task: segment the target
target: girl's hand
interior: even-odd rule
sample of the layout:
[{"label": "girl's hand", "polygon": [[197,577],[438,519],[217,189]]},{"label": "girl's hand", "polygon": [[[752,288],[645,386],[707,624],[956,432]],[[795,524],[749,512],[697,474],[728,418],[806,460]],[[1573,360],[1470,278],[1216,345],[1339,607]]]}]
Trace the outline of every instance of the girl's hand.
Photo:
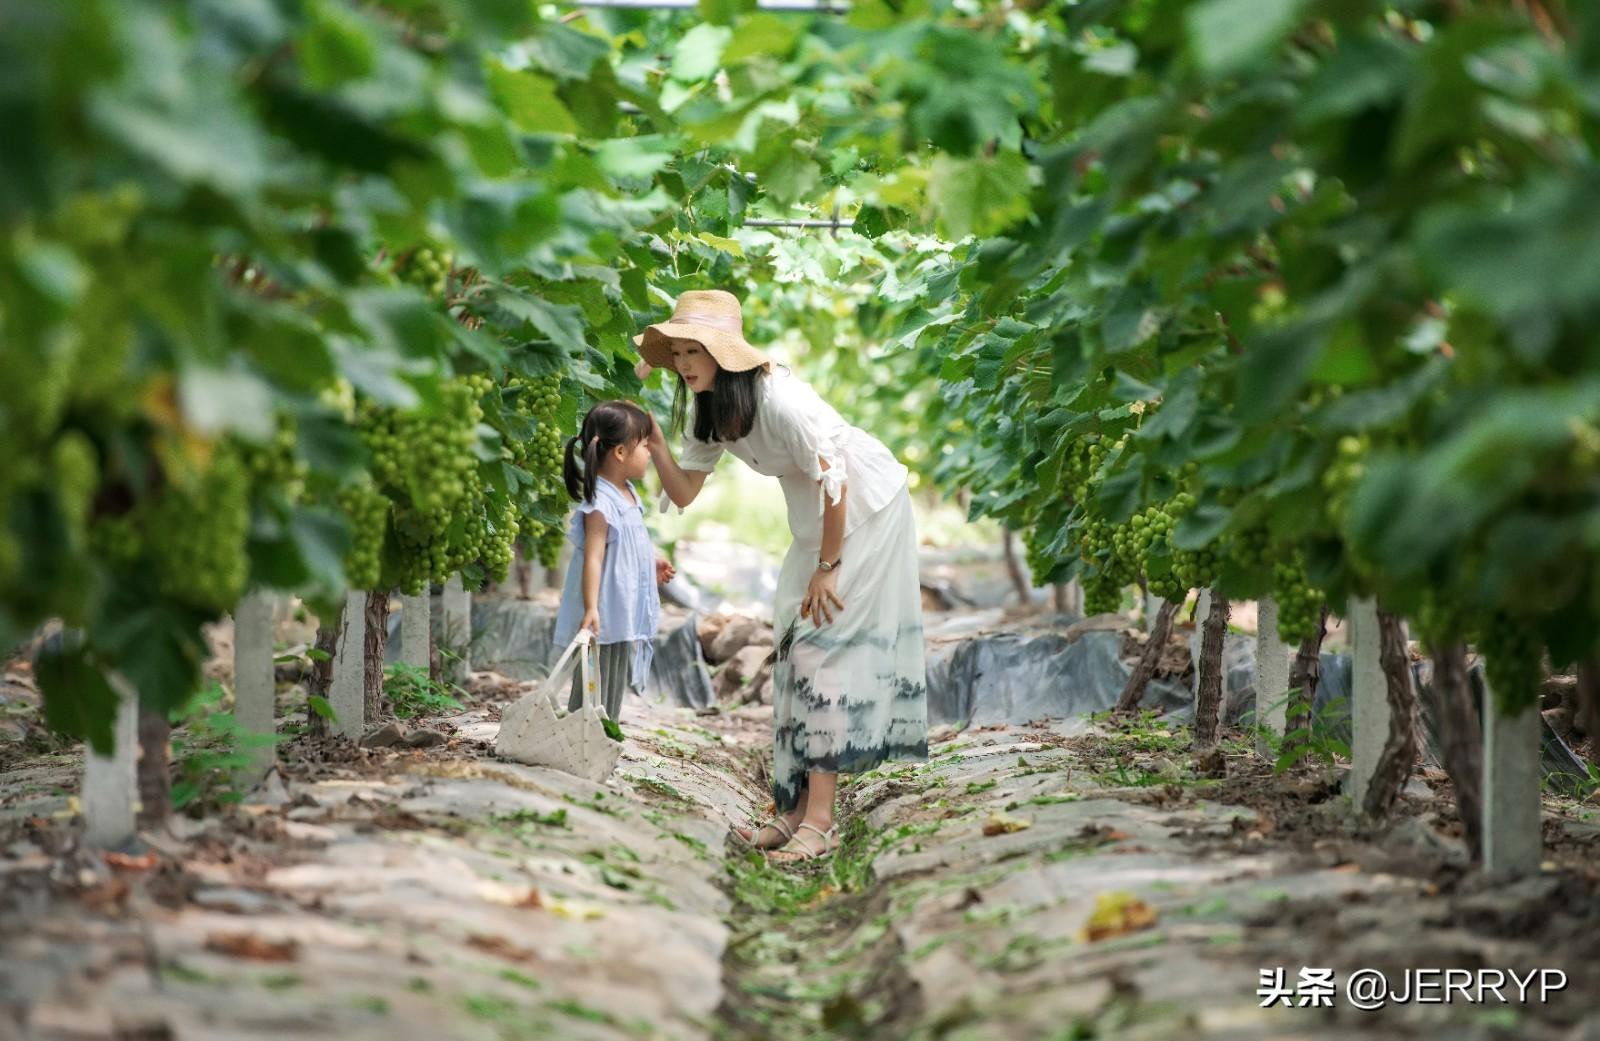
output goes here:
[{"label": "girl's hand", "polygon": [[658,586],[671,581],[676,573],[674,566],[666,558],[660,556],[656,557],[656,578]]},{"label": "girl's hand", "polygon": [[598,637],[600,628],[600,622],[598,610],[594,608],[590,608],[585,611],[579,629],[589,629]]},{"label": "girl's hand", "polygon": [[844,606],[836,591],[837,573],[818,570],[812,576],[806,593],[800,604],[800,616],[809,618],[814,624],[820,626],[833,621],[835,609],[841,614]]}]

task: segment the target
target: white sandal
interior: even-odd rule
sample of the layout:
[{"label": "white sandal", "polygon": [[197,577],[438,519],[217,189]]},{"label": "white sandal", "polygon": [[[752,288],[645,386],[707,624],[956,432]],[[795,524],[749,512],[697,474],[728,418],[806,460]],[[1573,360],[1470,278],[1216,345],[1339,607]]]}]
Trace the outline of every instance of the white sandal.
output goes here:
[{"label": "white sandal", "polygon": [[[747,849],[759,849],[770,851],[786,844],[793,839],[794,831],[788,824],[783,816],[779,815],[767,822],[750,828],[750,834],[748,838],[741,836],[737,828],[730,828],[730,832],[734,837],[736,841]],[[757,844],[756,839],[763,830],[769,826],[778,831],[783,838],[777,846],[764,846]]]},{"label": "white sandal", "polygon": [[[806,822],[802,821],[789,841],[792,841],[800,846],[799,850],[779,848],[769,850],[767,859],[772,860],[775,854],[786,854],[779,862],[813,860],[826,856],[834,852],[837,835],[837,825],[831,826],[827,831],[823,831]],[[823,849],[814,851],[807,842],[798,836],[798,828],[808,829],[823,839]]]}]

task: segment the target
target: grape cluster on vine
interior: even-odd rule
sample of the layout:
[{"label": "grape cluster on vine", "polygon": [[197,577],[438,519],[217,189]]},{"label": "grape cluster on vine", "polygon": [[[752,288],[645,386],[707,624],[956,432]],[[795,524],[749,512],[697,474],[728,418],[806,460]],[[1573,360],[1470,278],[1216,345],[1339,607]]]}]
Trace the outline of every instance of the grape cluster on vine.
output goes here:
[{"label": "grape cluster on vine", "polygon": [[454,264],[453,254],[437,250],[430,246],[422,245],[399,254],[392,267],[394,274],[400,281],[417,287],[432,296],[441,297],[446,294],[449,276]]},{"label": "grape cluster on vine", "polygon": [[1365,436],[1347,435],[1339,439],[1334,458],[1322,475],[1321,484],[1327,496],[1326,504],[1329,517],[1338,525],[1342,523],[1347,511],[1354,488],[1363,475],[1365,466],[1364,461],[1370,444]]},{"label": "grape cluster on vine", "polygon": [[1227,557],[1234,566],[1244,571],[1253,571],[1265,567],[1273,557],[1272,537],[1269,529],[1262,525],[1256,525],[1234,533],[1226,542]]},{"label": "grape cluster on vine", "polygon": [[337,501],[351,532],[352,542],[345,556],[344,565],[347,581],[352,589],[372,589],[377,587],[381,576],[381,554],[390,513],[390,502],[369,477],[363,475],[361,479],[350,483],[338,490]]},{"label": "grape cluster on vine", "polygon": [[241,444],[239,449],[243,463],[255,488],[279,488],[290,502],[298,501],[304,494],[306,480],[309,470],[307,463],[298,455],[296,426],[292,417],[281,413],[277,419],[275,433],[265,445]]},{"label": "grape cluster on vine", "polygon": [[1310,584],[1302,562],[1297,555],[1286,561],[1279,561],[1274,564],[1273,598],[1278,607],[1277,624],[1280,638],[1286,643],[1296,645],[1315,635],[1321,623],[1321,611],[1325,596]]},{"label": "grape cluster on vine", "polygon": [[1524,619],[1501,611],[1489,611],[1483,616],[1477,628],[1475,644],[1483,657],[1486,678],[1499,710],[1505,714],[1517,714],[1540,699],[1543,681],[1543,643],[1536,629]]},{"label": "grape cluster on vine", "polygon": [[142,526],[146,548],[156,569],[157,582],[162,595],[193,608],[220,613],[232,609],[245,589],[249,571],[246,547],[250,517],[250,476],[238,450],[229,443],[221,445],[204,471],[182,482],[168,484],[150,504]]},{"label": "grape cluster on vine", "polygon": [[518,413],[534,421],[536,430],[529,441],[511,446],[515,461],[529,471],[535,483],[529,497],[531,501],[520,518],[518,533],[543,566],[550,569],[557,565],[565,536],[557,518],[564,516],[569,505],[562,477],[564,437],[557,418],[562,400],[560,372],[533,378],[512,377],[507,390],[515,392],[514,402]]}]

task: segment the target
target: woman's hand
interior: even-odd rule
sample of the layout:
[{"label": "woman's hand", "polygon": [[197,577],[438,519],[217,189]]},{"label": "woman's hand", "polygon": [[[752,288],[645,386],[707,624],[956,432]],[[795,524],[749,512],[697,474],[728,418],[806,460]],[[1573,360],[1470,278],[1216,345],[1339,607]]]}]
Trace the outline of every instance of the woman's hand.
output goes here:
[{"label": "woman's hand", "polygon": [[642,358],[636,365],[634,370],[638,379],[642,381],[646,380],[653,370],[653,366]]},{"label": "woman's hand", "polygon": [[600,629],[600,622],[598,610],[595,607],[586,609],[579,627],[581,629],[588,629],[598,636]]},{"label": "woman's hand", "polygon": [[647,445],[653,456],[666,448],[666,441],[663,431],[652,413],[651,416],[651,430],[647,437]]},{"label": "woman's hand", "polygon": [[823,571],[819,569],[812,576],[806,593],[800,604],[800,615],[819,626],[833,621],[835,609],[842,614],[844,605],[836,590],[837,574],[832,571]]},{"label": "woman's hand", "polygon": [[658,585],[665,584],[673,579],[676,573],[674,566],[665,557],[657,556],[656,561],[656,579]]}]

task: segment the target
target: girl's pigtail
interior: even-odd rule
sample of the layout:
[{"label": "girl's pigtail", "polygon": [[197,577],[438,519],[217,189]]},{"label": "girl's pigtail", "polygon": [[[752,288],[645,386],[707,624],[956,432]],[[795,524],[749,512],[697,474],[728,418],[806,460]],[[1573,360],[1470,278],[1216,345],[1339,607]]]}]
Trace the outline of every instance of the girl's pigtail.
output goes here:
[{"label": "girl's pigtail", "polygon": [[595,495],[601,454],[600,437],[590,435],[583,448],[584,470],[583,490],[585,502],[592,501]]},{"label": "girl's pigtail", "polygon": [[[566,490],[571,498],[576,501],[581,501],[585,498],[583,476],[579,471],[577,456],[578,437],[569,437],[566,441],[564,449],[563,476]],[[592,495],[592,485],[588,494]]]}]

